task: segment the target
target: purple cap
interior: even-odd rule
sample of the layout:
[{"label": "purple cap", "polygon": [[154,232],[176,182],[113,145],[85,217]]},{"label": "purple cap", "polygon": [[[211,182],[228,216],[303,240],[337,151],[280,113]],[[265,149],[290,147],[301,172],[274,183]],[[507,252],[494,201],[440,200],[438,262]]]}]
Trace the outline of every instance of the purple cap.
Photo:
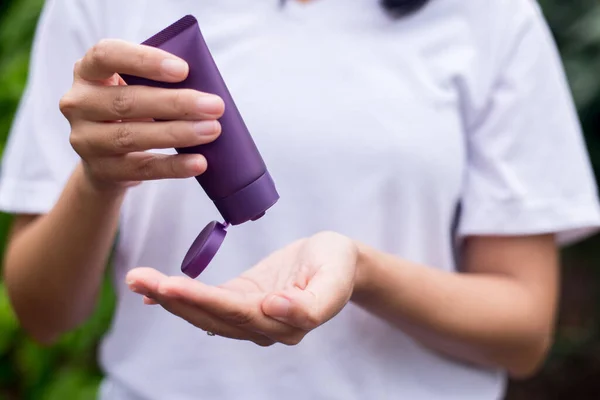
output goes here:
[{"label": "purple cap", "polygon": [[279,196],[272,178],[268,171],[251,183],[231,195],[224,198],[214,200],[214,203],[226,222],[232,225],[238,225],[248,221],[255,221],[264,215],[268,209],[274,205],[278,200]]},{"label": "purple cap", "polygon": [[183,273],[193,279],[199,276],[209,264],[218,251],[225,238],[227,232],[226,230],[227,226],[216,221],[212,221],[202,230],[188,251],[182,263],[181,270]]},{"label": "purple cap", "polygon": [[217,207],[226,219],[226,225],[215,221],[210,222],[199,234],[188,251],[182,263],[181,272],[194,279],[200,275],[210,263],[218,251],[225,239],[227,226],[240,224],[249,220],[255,221],[265,215],[266,211],[278,200],[279,196],[276,191],[270,174],[267,172],[249,185],[228,197],[214,201]]}]

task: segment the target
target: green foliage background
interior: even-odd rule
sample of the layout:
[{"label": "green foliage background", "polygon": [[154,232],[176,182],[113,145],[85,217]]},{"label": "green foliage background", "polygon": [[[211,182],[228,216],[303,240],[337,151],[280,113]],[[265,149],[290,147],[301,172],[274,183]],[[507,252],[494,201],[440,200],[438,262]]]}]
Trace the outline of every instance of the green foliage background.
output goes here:
[{"label": "green foliage background", "polygon": [[[102,375],[96,363],[96,349],[99,339],[108,327],[114,307],[114,295],[108,281],[104,286],[100,303],[92,319],[75,332],[65,335],[56,346],[45,348],[38,346],[23,334],[11,310],[2,282],[0,282],[0,400],[22,399],[59,400],[93,399]],[[600,239],[596,237],[564,251],[565,273],[561,314],[556,344],[546,367],[539,376],[527,382],[511,383],[508,400],[524,399],[585,399],[600,398],[600,365],[599,314],[597,309],[600,278],[595,264],[600,255]],[[584,127],[596,174],[600,177],[600,138],[597,134],[600,123],[600,4],[595,0],[540,0],[560,48]],[[25,83],[31,42],[43,0],[0,0],[0,152],[2,151],[11,122]],[[2,254],[10,221],[9,215],[0,214],[0,254]]]}]

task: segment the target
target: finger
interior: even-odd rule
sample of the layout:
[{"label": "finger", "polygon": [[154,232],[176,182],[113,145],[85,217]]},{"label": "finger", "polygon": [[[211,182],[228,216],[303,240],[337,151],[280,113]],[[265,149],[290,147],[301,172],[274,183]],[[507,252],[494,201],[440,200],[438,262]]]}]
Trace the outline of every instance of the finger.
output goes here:
[{"label": "finger", "polygon": [[143,300],[144,304],[149,305],[155,305],[160,304],[157,301],[147,296],[143,296]]},{"label": "finger", "polygon": [[343,277],[336,281],[337,274],[320,271],[311,280],[305,290],[297,287],[268,296],[262,304],[262,311],[267,315],[277,320],[303,330],[310,331],[327,322],[341,311],[350,299],[351,293],[351,283],[344,284]]},{"label": "finger", "polygon": [[116,73],[132,75],[157,81],[170,82],[179,82],[184,80],[189,72],[189,67],[185,61],[163,50],[149,46],[135,44],[120,40],[112,39],[106,39],[100,41],[89,50],[75,68],[75,75],[85,80],[98,81],[110,78]]},{"label": "finger", "polygon": [[[297,286],[267,297],[262,304],[262,311],[273,318],[290,325],[304,330],[309,331],[325,323],[339,313],[348,302],[352,293],[355,258],[350,254],[346,257],[342,257],[322,266],[304,288]],[[342,255],[346,248],[335,249],[335,243],[331,243],[332,251]]]},{"label": "finger", "polygon": [[262,312],[260,306],[262,299],[258,297],[254,299],[229,290],[207,285],[192,279],[176,277],[171,277],[159,283],[159,295],[164,298],[171,298],[185,302],[197,309],[202,310],[232,325],[258,332],[278,342],[288,345],[294,345],[299,343],[306,333],[296,328],[266,316]]},{"label": "finger", "polygon": [[313,330],[324,322],[317,307],[316,299],[313,293],[307,290],[293,289],[296,293],[289,291],[272,294],[266,297],[261,306],[263,312],[267,315],[279,321],[294,327],[307,331]]},{"label": "finger", "polygon": [[158,295],[160,283],[169,278],[157,270],[151,268],[141,267],[130,270],[126,276],[126,282],[130,289],[136,293],[144,295],[144,302],[147,304],[159,304],[168,311],[186,320],[199,328],[217,335],[234,339],[243,340],[250,340],[262,346],[270,346],[275,342],[255,332],[248,331],[232,326],[205,312],[183,302],[171,299]]},{"label": "finger", "polygon": [[277,319],[303,329],[311,330],[325,323],[338,314],[349,301],[352,294],[356,267],[357,248],[352,240],[340,234],[329,232],[323,232],[311,237],[309,244],[313,263],[321,265],[317,272],[310,278],[307,285],[292,287],[281,294],[281,298],[289,300],[288,314],[277,316],[277,311],[285,311],[284,307],[275,307],[280,299],[271,298],[263,304],[263,311]]},{"label": "finger", "polygon": [[79,154],[98,155],[113,155],[144,151],[154,149],[180,148],[204,144],[214,141],[220,133],[221,129],[220,122],[213,120],[207,121],[136,122],[102,123],[88,123],[76,125],[72,130],[71,139],[71,144]]},{"label": "finger", "polygon": [[258,315],[256,315],[256,306],[258,301],[250,299],[240,293],[205,284],[201,282],[181,277],[170,277],[169,279],[162,281],[159,287],[159,295],[177,299],[183,299],[229,322],[239,325],[248,325],[254,323]]},{"label": "finger", "polygon": [[173,314],[180,317],[202,330],[213,333],[216,335],[232,339],[251,341],[261,346],[269,346],[275,343],[274,341],[258,333],[240,328],[227,323],[206,312],[184,302],[160,297],[159,302],[162,307]]},{"label": "finger", "polygon": [[[351,293],[344,287],[336,282],[326,282],[325,278],[323,281],[309,286],[305,289],[295,288],[282,292],[272,294],[265,299],[261,306],[262,311],[267,315],[279,321],[294,327],[307,331],[312,330],[325,323],[338,314],[349,301]],[[311,283],[315,281],[314,277]]]},{"label": "finger", "polygon": [[133,268],[128,272],[125,278],[125,281],[129,288],[131,290],[136,293],[148,296],[152,296],[157,290],[161,281],[168,277],[155,269],[146,267]]},{"label": "finger", "polygon": [[106,121],[143,119],[166,120],[212,120],[220,118],[224,112],[224,101],[218,96],[201,92],[191,89],[169,89],[141,86],[80,86],[69,95],[62,99],[61,105],[63,112],[78,115],[83,119],[94,121]]},{"label": "finger", "polygon": [[146,152],[136,152],[114,157],[107,157],[98,159],[88,165],[94,175],[100,180],[111,182],[147,181],[162,179],[177,179],[193,177],[200,175],[206,171],[207,165],[206,160],[201,154],[179,154],[173,155],[157,154]]}]

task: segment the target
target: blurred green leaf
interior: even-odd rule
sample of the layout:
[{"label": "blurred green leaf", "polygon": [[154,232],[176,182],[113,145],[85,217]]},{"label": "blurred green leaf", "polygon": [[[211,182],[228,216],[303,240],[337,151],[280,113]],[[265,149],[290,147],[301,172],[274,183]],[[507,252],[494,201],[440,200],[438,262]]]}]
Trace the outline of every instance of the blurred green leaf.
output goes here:
[{"label": "blurred green leaf", "polygon": [[41,347],[24,336],[18,343],[16,348],[14,361],[21,378],[22,387],[28,391],[32,390],[39,386],[47,377],[51,373],[53,363],[56,358],[56,352],[51,349]]},{"label": "blurred green leaf", "polygon": [[0,281],[0,357],[6,354],[19,330],[18,322],[14,314],[6,294],[5,285]]},{"label": "blurred green leaf", "polygon": [[40,400],[92,400],[96,398],[97,388],[99,383],[99,379],[95,377],[91,377],[84,371],[79,369],[65,368],[57,373],[55,377],[44,392]]}]

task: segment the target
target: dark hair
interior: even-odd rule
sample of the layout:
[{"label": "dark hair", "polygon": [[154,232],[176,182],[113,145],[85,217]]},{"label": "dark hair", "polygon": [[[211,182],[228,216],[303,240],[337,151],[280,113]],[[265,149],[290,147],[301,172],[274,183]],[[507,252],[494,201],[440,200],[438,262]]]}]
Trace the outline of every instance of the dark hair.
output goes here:
[{"label": "dark hair", "polygon": [[[414,12],[418,10],[427,4],[430,0],[380,0],[384,8],[394,15],[400,16],[409,14]],[[287,0],[280,0],[280,5],[284,6]]]},{"label": "dark hair", "polygon": [[414,12],[418,10],[428,3],[430,0],[381,0],[382,5],[390,12],[395,15],[406,15]]}]

